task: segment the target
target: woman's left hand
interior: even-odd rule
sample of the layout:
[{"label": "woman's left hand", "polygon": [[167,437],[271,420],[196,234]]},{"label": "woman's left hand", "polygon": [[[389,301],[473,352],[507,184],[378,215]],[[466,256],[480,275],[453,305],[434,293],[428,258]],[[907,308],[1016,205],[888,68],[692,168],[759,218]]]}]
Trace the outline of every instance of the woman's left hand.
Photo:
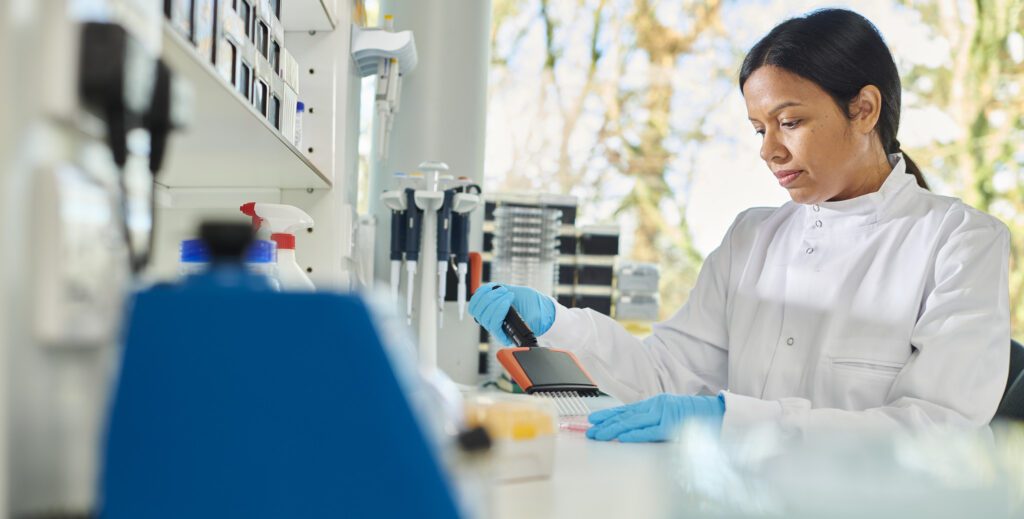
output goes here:
[{"label": "woman's left hand", "polygon": [[681,426],[689,420],[702,420],[708,422],[716,432],[720,430],[725,411],[725,404],[722,396],[693,396],[662,394],[639,402],[595,412],[589,415],[589,420],[593,425],[585,432],[588,438],[603,441],[617,439],[621,442],[654,442],[670,440]]}]

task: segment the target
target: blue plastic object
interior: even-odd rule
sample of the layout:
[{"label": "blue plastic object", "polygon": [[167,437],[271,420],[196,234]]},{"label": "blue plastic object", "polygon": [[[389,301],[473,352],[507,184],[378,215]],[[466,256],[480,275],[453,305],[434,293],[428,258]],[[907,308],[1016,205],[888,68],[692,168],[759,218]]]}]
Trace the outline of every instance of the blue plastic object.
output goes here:
[{"label": "blue plastic object", "polygon": [[552,300],[531,288],[506,284],[486,283],[479,287],[470,300],[468,310],[480,325],[506,345],[511,345],[512,341],[501,328],[510,306],[514,306],[531,331],[538,337],[550,329],[555,319],[555,306]]},{"label": "blue plastic object", "polygon": [[[183,263],[209,263],[210,257],[207,246],[202,239],[190,239],[181,241],[180,254],[180,261]],[[245,262],[250,263],[272,263],[276,261],[275,252],[276,251],[274,242],[267,240],[254,240],[246,251],[245,258]]]},{"label": "blue plastic object", "polygon": [[205,263],[209,262],[209,254],[205,243],[200,239],[191,239],[181,241],[180,254],[180,261],[183,263]]},{"label": "blue plastic object", "polygon": [[699,420],[711,426],[716,432],[720,430],[725,411],[725,405],[723,396],[695,396],[662,394],[639,402],[596,412],[589,415],[589,421],[594,425],[585,433],[588,438],[604,441],[616,439],[622,442],[653,442],[670,440],[684,422],[691,420]]},{"label": "blue plastic object", "polygon": [[457,508],[437,458],[404,396],[366,307],[358,296],[326,293],[279,293],[260,287],[259,276],[233,265],[188,277],[179,285],[159,285],[137,294],[129,320],[120,376],[114,395],[103,458],[101,516],[109,518],[450,517],[457,516]]},{"label": "blue plastic object", "polygon": [[267,240],[255,240],[246,251],[245,260],[246,263],[273,263],[277,261],[275,255],[276,249],[274,242]]}]

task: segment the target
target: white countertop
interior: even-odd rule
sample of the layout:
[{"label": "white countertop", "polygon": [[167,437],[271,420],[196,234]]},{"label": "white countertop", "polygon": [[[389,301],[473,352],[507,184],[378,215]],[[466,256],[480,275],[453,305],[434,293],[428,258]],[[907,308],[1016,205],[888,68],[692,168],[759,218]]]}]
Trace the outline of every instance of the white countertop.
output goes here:
[{"label": "white countertop", "polygon": [[550,478],[519,482],[504,482],[491,487],[490,510],[481,517],[507,519],[569,517],[597,518],[612,517],[660,518],[665,517],[748,517],[905,519],[909,517],[955,518],[966,517],[1024,517],[1024,464],[1019,455],[1024,445],[1024,423],[1000,431],[994,443],[977,435],[947,433],[895,436],[836,435],[821,441],[779,442],[767,436],[752,437],[729,457],[714,445],[695,440],[694,435],[686,442],[627,444],[589,440],[580,432],[560,431],[555,440],[555,463]]},{"label": "white countertop", "polygon": [[581,432],[560,431],[556,441],[555,465],[550,479],[498,484],[493,492],[493,517],[513,519],[555,517],[662,517],[670,515],[670,475],[672,443],[626,444],[588,440]]}]

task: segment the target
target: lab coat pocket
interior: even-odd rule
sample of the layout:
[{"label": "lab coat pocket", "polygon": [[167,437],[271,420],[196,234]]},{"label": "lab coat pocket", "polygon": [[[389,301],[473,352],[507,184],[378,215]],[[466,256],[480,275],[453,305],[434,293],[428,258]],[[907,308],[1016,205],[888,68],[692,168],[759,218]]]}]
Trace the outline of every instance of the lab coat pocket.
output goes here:
[{"label": "lab coat pocket", "polygon": [[862,410],[885,405],[888,394],[897,376],[903,367],[904,363],[889,361],[851,357],[830,357],[830,376],[825,380],[826,392],[831,397],[828,405],[847,410]]},{"label": "lab coat pocket", "polygon": [[840,370],[848,370],[865,374],[890,378],[895,377],[903,367],[905,363],[877,360],[846,357],[833,357],[831,360],[832,368]]}]

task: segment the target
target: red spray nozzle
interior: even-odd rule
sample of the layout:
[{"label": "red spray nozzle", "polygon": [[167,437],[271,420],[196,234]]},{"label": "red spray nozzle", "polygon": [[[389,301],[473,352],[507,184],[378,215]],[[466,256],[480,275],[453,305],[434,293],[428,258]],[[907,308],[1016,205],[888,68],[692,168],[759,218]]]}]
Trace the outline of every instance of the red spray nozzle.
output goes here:
[{"label": "red spray nozzle", "polygon": [[241,212],[246,215],[252,217],[252,222],[253,230],[257,231],[260,229],[263,219],[256,214],[255,209],[255,202],[248,202],[250,203],[243,204],[240,208]]}]

